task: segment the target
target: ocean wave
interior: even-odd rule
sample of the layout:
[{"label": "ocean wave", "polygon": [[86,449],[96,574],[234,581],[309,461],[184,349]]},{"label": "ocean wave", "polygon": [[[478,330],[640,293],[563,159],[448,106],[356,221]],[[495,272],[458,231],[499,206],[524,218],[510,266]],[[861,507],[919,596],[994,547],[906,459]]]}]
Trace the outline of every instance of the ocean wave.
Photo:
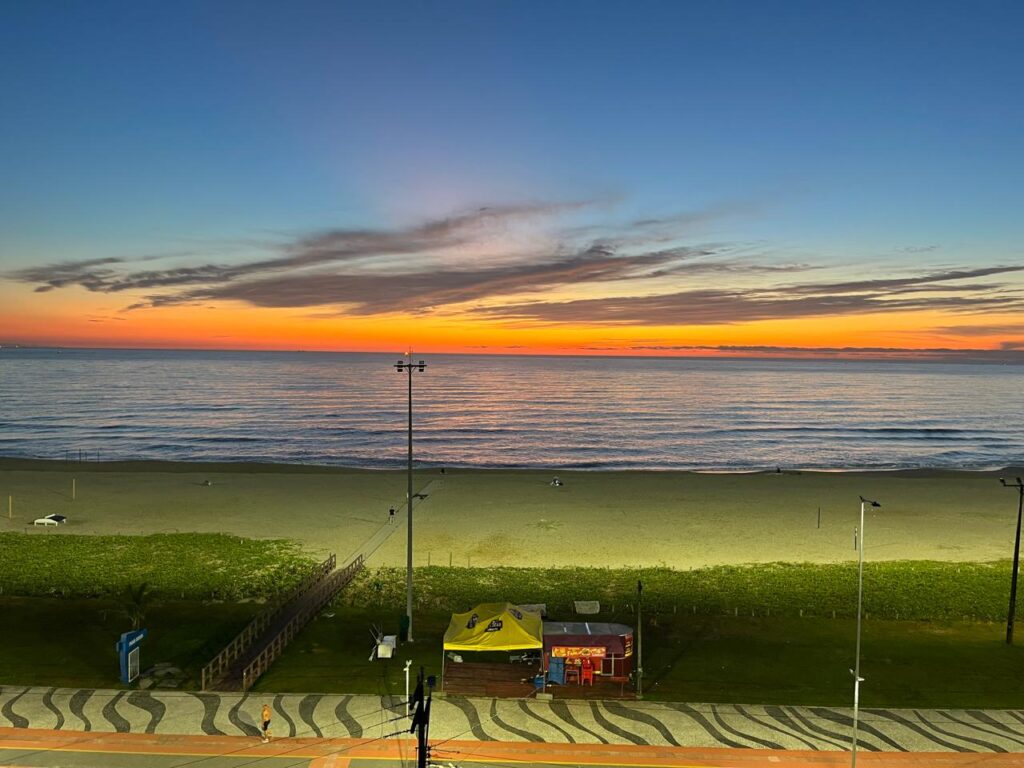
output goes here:
[{"label": "ocean wave", "polygon": [[[432,356],[430,372],[414,382],[414,447],[417,466],[572,469],[688,469],[704,471],[766,471],[777,467],[816,469],[987,468],[1019,463],[1024,455],[1024,416],[1004,405],[1018,401],[1024,374],[976,366],[966,387],[964,365],[886,363],[883,377],[873,364],[683,361],[488,358],[486,367],[475,358]],[[406,460],[406,380],[393,374],[391,355],[302,355],[76,351],[59,356],[38,350],[0,357],[0,452],[6,455],[63,457],[81,450],[106,459],[149,459],[309,463],[375,468],[403,468]]]}]

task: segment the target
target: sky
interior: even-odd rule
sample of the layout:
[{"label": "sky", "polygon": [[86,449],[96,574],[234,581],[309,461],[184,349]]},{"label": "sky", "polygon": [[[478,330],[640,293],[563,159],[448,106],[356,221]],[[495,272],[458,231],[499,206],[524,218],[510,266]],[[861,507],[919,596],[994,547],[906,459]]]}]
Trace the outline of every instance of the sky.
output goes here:
[{"label": "sky", "polygon": [[0,343],[29,345],[565,354],[957,357],[1024,361],[1024,9],[1020,2],[506,2],[95,2],[1,0],[0,13]]}]

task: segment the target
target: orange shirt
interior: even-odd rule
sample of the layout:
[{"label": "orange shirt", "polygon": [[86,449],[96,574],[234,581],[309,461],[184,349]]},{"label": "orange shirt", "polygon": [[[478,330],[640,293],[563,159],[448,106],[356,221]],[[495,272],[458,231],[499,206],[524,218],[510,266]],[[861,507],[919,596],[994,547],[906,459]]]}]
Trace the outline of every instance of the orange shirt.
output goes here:
[{"label": "orange shirt", "polygon": [[265,722],[271,720],[271,710],[268,705],[264,705],[262,709],[262,720]]}]

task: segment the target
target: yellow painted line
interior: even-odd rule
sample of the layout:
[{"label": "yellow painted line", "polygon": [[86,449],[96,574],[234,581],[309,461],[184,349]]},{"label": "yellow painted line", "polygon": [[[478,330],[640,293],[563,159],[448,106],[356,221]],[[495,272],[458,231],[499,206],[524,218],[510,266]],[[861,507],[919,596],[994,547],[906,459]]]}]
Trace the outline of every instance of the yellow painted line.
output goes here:
[{"label": "yellow painted line", "polygon": [[[0,751],[64,752],[81,753],[91,753],[117,755],[161,757],[193,757],[228,758],[232,757],[260,759],[285,759],[292,758],[311,759],[333,755],[313,754],[304,754],[297,752],[283,752],[279,754],[255,754],[243,751],[218,753],[214,752],[164,751],[145,751],[79,747],[12,747],[5,743],[0,745]],[[399,758],[377,757],[355,758],[385,760]]]},{"label": "yellow painted line", "polygon": [[[364,760],[401,762],[402,758],[398,756],[353,755],[344,750],[326,754],[306,754],[299,752],[285,752],[278,754],[255,754],[245,751],[220,753],[210,752],[114,750],[98,748],[78,747],[12,747],[7,743],[0,744],[0,751],[8,750],[13,751],[30,750],[34,752],[64,752],[156,757],[191,757],[265,759],[312,759],[344,756],[350,760]],[[715,768],[709,764],[699,765],[670,762],[668,758],[664,762],[654,763],[620,763],[603,761],[595,762],[584,760],[519,760],[512,758],[475,758],[459,754],[448,762],[484,763],[489,764],[522,764],[607,766],[611,768],[665,768],[669,765],[673,768]],[[0,768],[22,768],[18,766],[0,766]]]},{"label": "yellow painted line", "polygon": [[[463,756],[458,756],[451,759],[441,758],[453,763],[519,764],[564,765],[572,765],[607,766],[611,768],[665,768],[669,765],[673,768],[716,768],[710,764],[696,765],[681,763],[666,762],[654,763],[636,763],[590,762],[583,760],[564,761],[556,760],[519,760],[508,758],[479,758]],[[354,757],[350,759],[363,759]]]}]

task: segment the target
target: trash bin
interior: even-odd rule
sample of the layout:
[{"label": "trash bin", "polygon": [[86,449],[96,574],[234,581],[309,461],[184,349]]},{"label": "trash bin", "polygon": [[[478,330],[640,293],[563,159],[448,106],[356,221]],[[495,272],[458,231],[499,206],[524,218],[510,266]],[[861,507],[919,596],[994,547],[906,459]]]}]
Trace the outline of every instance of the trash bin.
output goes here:
[{"label": "trash bin", "polygon": [[403,614],[400,618],[399,625],[399,637],[400,641],[405,642],[408,640],[410,621],[407,615]]}]

